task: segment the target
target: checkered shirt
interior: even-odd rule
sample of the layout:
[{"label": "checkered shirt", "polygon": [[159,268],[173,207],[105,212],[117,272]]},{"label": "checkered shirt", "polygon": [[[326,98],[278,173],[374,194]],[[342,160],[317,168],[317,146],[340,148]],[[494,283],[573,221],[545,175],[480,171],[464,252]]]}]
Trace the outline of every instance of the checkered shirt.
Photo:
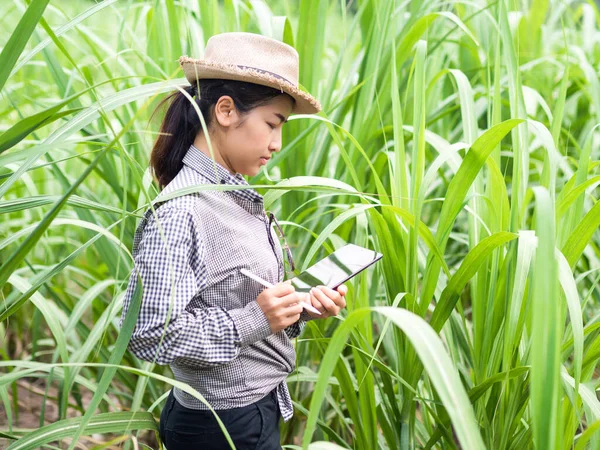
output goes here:
[{"label": "checkered shirt", "polygon": [[[295,351],[291,341],[301,333],[310,316],[303,311],[300,321],[275,334],[255,299],[265,287],[238,272],[243,267],[274,284],[284,280],[283,251],[273,228],[269,227],[262,196],[252,189],[221,191],[204,191],[177,197],[155,204],[155,213],[148,209],[136,230],[133,247],[134,266],[124,298],[121,325],[137,282],[136,269],[141,277],[143,288],[141,310],[128,347],[139,358],[162,365],[169,364],[176,379],[188,384],[201,393],[216,410],[245,406],[259,400],[275,388],[282,417],[286,422],[293,416],[293,408],[285,377],[295,369]],[[217,183],[249,186],[241,174],[234,175],[192,145],[184,157],[182,169],[159,195],[164,195],[184,187]],[[174,397],[184,406],[193,409],[208,409],[205,405],[192,396],[174,387]]]}]

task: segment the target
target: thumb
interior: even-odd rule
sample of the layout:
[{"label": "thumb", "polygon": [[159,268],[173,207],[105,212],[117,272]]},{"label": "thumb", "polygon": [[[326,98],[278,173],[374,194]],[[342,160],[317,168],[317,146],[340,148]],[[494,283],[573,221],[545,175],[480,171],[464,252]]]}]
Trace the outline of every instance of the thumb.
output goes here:
[{"label": "thumb", "polygon": [[284,283],[289,284],[293,283],[292,282],[292,281],[293,280],[289,279],[285,281],[284,282]]}]

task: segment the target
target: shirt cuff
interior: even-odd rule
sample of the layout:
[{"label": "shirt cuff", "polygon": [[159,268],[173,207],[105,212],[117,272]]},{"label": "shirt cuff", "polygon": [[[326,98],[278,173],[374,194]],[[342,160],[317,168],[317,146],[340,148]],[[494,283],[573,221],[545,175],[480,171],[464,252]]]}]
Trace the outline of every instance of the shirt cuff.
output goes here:
[{"label": "shirt cuff", "polygon": [[256,301],[254,300],[243,308],[239,308],[228,311],[238,332],[242,347],[248,346],[269,336],[272,332],[269,322],[264,313]]},{"label": "shirt cuff", "polygon": [[315,320],[316,318],[309,315],[307,311],[303,309],[303,310],[300,315],[300,319],[298,320],[306,321]]}]

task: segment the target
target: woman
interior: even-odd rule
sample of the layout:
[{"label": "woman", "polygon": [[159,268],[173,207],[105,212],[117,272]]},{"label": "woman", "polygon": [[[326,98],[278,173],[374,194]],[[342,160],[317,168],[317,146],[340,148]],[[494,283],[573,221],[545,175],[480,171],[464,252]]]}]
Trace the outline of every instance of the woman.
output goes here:
[{"label": "woman", "polygon": [[[284,279],[284,256],[276,234],[271,226],[274,216],[264,210],[263,197],[251,188],[234,190],[207,190],[164,200],[146,212],[135,234],[133,252],[137,273],[132,273],[125,297],[122,318],[126,312],[140,274],[143,290],[141,310],[129,347],[138,358],[170,366],[177,380],[185,382],[201,393],[217,412],[238,449],[280,449],[279,419],[290,420],[293,410],[285,379],[295,369],[295,351],[291,340],[300,334],[307,320],[337,315],[345,305],[346,285],[335,290],[319,286],[305,299]],[[272,155],[281,149],[281,128],[291,113],[316,113],[321,109],[318,101],[297,88],[298,54],[293,48],[279,41],[250,33],[224,33],[208,40],[204,60],[195,60],[182,55],[180,62],[190,86],[186,90],[204,118],[208,139],[193,103],[179,91],[167,98],[171,102],[161,126],[161,133],[152,150],[150,165],[164,195],[186,187],[203,184],[249,185],[241,174],[254,176]],[[172,388],[160,417],[160,437],[168,449],[225,449],[229,446],[214,416],[202,402],[178,388]],[[267,289],[239,272],[243,267],[275,285]],[[321,314],[307,312],[300,304],[309,301]],[[293,269],[293,260],[286,244],[286,263]]]}]

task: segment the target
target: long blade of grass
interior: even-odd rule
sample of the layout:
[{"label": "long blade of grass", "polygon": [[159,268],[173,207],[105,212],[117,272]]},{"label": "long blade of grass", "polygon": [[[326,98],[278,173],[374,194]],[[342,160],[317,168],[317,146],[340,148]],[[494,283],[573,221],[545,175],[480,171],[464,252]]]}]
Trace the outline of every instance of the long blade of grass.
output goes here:
[{"label": "long blade of grass", "polygon": [[[452,226],[462,206],[464,199],[470,187],[489,156],[507,133],[524,121],[520,119],[510,119],[493,127],[481,135],[475,142],[467,154],[457,173],[450,182],[446,196],[446,200],[442,206],[437,233],[437,239],[440,250],[444,252]],[[425,313],[433,295],[439,271],[438,261],[429,260],[424,279],[420,302],[421,314]]]},{"label": "long blade of grass", "polygon": [[0,54],[0,91],[3,88],[17,60],[25,47],[48,4],[50,0],[38,0],[32,2],[28,7],[25,13],[20,20]]},{"label": "long blade of grass", "polygon": [[560,331],[562,327],[562,308],[557,296],[558,265],[555,258],[555,232],[553,203],[547,190],[541,187],[533,188],[537,200],[536,217],[536,233],[538,237],[538,244],[535,260],[532,314],[532,348],[531,352],[532,364],[531,399],[533,434],[534,442],[537,448],[556,448],[556,444],[561,441],[562,427],[558,426],[558,406],[561,397],[560,384]]},{"label": "long blade of grass", "polygon": [[[122,433],[134,430],[141,430],[148,429],[158,432],[158,426],[152,414],[145,412],[113,412],[98,414],[92,418],[81,433],[81,435],[90,435],[98,433]],[[58,421],[46,426],[42,427],[35,431],[26,435],[6,448],[8,450],[26,450],[39,448],[45,444],[72,436],[75,430],[79,429],[82,425],[82,416]]]},{"label": "long blade of grass", "polygon": [[319,369],[319,379],[315,387],[310,406],[310,412],[303,438],[302,445],[304,449],[308,448],[316,423],[327,385],[327,381],[331,375],[352,329],[372,312],[381,314],[388,318],[405,333],[413,345],[451,418],[460,442],[465,448],[482,449],[486,448],[481,438],[470,402],[450,359],[440,339],[430,326],[419,316],[403,309],[387,307],[362,308],[353,311],[337,329],[330,342]]},{"label": "long blade of grass", "polygon": [[436,331],[440,331],[448,318],[457,301],[460,294],[469,280],[474,276],[484,262],[492,253],[496,248],[509,242],[518,237],[516,234],[508,232],[500,232],[484,239],[468,253],[460,267],[448,282],[446,287],[442,293],[432,315],[430,322],[431,327]]}]

